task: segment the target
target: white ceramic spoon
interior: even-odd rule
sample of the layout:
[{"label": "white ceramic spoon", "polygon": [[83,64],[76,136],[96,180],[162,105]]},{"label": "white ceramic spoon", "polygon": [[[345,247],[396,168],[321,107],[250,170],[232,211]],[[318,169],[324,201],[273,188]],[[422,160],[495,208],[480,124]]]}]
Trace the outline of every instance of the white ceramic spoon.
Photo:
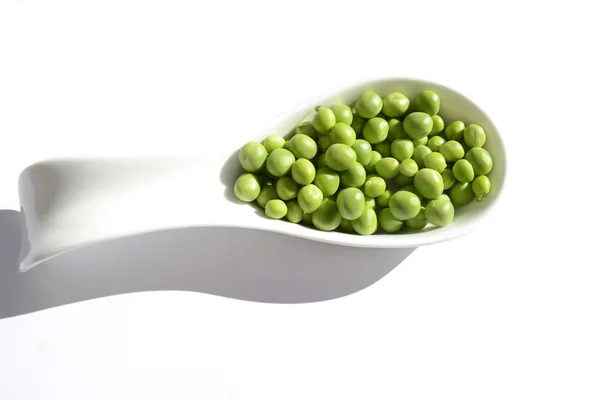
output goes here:
[{"label": "white ceramic spoon", "polygon": [[[23,171],[19,179],[19,193],[26,230],[24,247],[26,251],[20,268],[24,272],[45,260],[71,250],[98,242],[149,232],[176,228],[222,226],[272,231],[338,245],[387,248],[394,247],[413,247],[445,241],[471,232],[496,203],[502,191],[506,169],[505,150],[500,136],[490,118],[472,102],[456,91],[436,83],[410,79],[383,79],[361,82],[334,90],[306,102],[278,117],[269,124],[255,131],[231,148],[198,152],[199,156],[158,156],[119,158],[79,158],[46,160],[30,166]],[[425,89],[435,90],[440,96],[442,103],[441,115],[447,123],[457,119],[480,124],[487,133],[486,147],[494,158],[494,168],[489,177],[492,183],[492,193],[483,201],[457,210],[454,222],[443,228],[427,228],[419,233],[363,236],[334,232],[325,232],[283,220],[271,220],[251,206],[237,201],[232,192],[233,183],[240,172],[236,151],[249,140],[261,140],[270,133],[288,134],[300,120],[311,119],[316,105],[329,105],[339,102],[352,104],[362,91],[371,90],[384,95],[398,90],[410,97]]]}]

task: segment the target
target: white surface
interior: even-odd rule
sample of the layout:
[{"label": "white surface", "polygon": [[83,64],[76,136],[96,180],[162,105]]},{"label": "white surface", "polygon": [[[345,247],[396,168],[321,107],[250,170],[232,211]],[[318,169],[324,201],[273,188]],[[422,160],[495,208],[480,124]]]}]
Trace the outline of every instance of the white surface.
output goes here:
[{"label": "white surface", "polygon": [[[378,283],[353,295],[321,303],[286,305],[255,303],[201,293],[155,292],[109,297],[0,320],[0,400],[8,399],[305,399],[447,399],[597,399],[600,395],[600,323],[600,275],[596,256],[597,142],[596,112],[600,87],[595,41],[600,34],[590,2],[549,3],[426,2],[307,2],[289,6],[273,2],[99,2],[2,0],[0,10],[0,209],[17,209],[16,175],[27,165],[43,157],[127,153],[136,148],[143,152],[204,146],[207,140],[261,123],[320,91],[352,78],[373,74],[417,76],[456,87],[490,114],[505,138],[509,156],[509,177],[502,206],[477,233],[449,242],[419,249]],[[46,296],[57,286],[32,274],[29,282]],[[0,267],[9,269],[14,253],[1,246]],[[315,249],[300,243],[297,259]],[[219,264],[208,252],[204,265]],[[10,301],[0,293],[0,310]],[[82,268],[95,260],[79,260]],[[2,210],[3,222],[12,215]],[[181,255],[172,254],[175,266]]]}]

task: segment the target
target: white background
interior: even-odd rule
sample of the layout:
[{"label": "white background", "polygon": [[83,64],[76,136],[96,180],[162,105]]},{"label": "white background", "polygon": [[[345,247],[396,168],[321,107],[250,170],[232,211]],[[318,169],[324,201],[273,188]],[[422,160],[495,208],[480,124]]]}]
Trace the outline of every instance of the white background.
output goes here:
[{"label": "white background", "polygon": [[[242,135],[245,127],[257,125],[315,94],[357,77],[406,76],[433,80],[454,87],[475,101],[490,115],[506,139],[509,173],[504,197],[493,216],[475,234],[447,243],[418,249],[379,282],[352,295],[324,302],[290,305],[259,303],[195,292],[149,292],[106,297],[0,320],[0,399],[263,399],[600,399],[600,263],[597,258],[599,97],[598,24],[590,1],[449,2],[253,1],[82,1],[0,0],[0,209],[18,210],[16,182],[20,169],[41,158],[63,155],[170,151],[197,146],[218,145],[219,136]],[[378,254],[371,254],[370,263],[378,265]],[[39,290],[53,290],[40,281]]]}]

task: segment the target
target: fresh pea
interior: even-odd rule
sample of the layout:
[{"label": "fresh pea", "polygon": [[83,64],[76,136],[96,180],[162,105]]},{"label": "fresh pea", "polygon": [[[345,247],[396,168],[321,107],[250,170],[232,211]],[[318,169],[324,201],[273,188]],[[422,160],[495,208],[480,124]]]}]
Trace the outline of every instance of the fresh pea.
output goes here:
[{"label": "fresh pea", "polygon": [[389,207],[389,201],[391,197],[394,193],[395,192],[387,188],[381,195],[376,198],[376,202],[379,207]]},{"label": "fresh pea", "polygon": [[348,125],[351,125],[353,121],[353,115],[352,110],[349,106],[345,104],[340,103],[332,106],[331,109],[334,114],[337,123],[344,123]]},{"label": "fresh pea", "polygon": [[412,159],[405,159],[399,166],[399,173],[407,177],[412,177],[418,172],[419,168],[416,162]]},{"label": "fresh pea", "polygon": [[383,98],[383,106],[382,111],[384,115],[391,118],[395,118],[400,116],[404,114],[408,109],[410,102],[408,98],[403,94],[398,92],[394,92],[389,94]]},{"label": "fresh pea", "polygon": [[407,228],[410,228],[414,230],[420,230],[424,229],[427,225],[427,221],[425,215],[425,209],[424,207],[420,207],[418,214],[414,217],[405,221],[404,223]]},{"label": "fresh pea", "polygon": [[275,186],[271,185],[266,185],[262,186],[259,194],[257,198],[256,199],[257,202],[260,207],[265,208],[268,201],[273,199],[277,199],[278,195]]},{"label": "fresh pea", "polygon": [[342,218],[339,228],[344,232],[347,233],[353,233],[355,232],[352,226],[351,221],[344,218]]},{"label": "fresh pea", "polygon": [[265,208],[265,213],[269,218],[276,219],[280,219],[284,217],[287,213],[287,206],[285,202],[279,199],[274,199],[268,201]]},{"label": "fresh pea", "polygon": [[294,132],[295,135],[302,134],[304,134],[310,137],[314,140],[317,140],[319,135],[317,131],[315,129],[311,121],[303,121],[296,126]]},{"label": "fresh pea", "polygon": [[440,147],[445,141],[445,139],[441,136],[433,136],[428,140],[427,145],[433,152],[438,152]]},{"label": "fresh pea", "polygon": [[355,103],[355,107],[357,114],[366,119],[373,118],[377,116],[381,111],[383,107],[383,101],[380,96],[376,93],[371,91],[366,92],[362,93]]},{"label": "fresh pea", "polygon": [[381,157],[390,157],[391,155],[391,146],[390,142],[386,141],[375,144],[373,148],[383,156]]},{"label": "fresh pea", "polygon": [[454,121],[446,127],[445,131],[445,135],[447,139],[447,140],[451,140],[458,141],[462,140],[464,131],[465,129],[465,125],[463,121]]},{"label": "fresh pea", "polygon": [[431,152],[424,157],[424,165],[426,168],[430,168],[435,170],[440,173],[441,173],[445,170],[447,165],[446,161],[441,153],[437,152]]},{"label": "fresh pea", "polygon": [[293,154],[296,158],[300,158],[311,159],[316,156],[317,152],[317,144],[312,138],[307,135],[303,134],[297,134],[291,138],[288,145],[289,149]]},{"label": "fresh pea", "polygon": [[333,144],[327,149],[326,154],[327,154],[326,159],[327,166],[332,169],[338,171],[344,171],[347,169],[357,161],[356,153],[354,151],[350,146],[344,144],[338,143]]},{"label": "fresh pea", "polygon": [[362,165],[366,167],[371,160],[372,154],[372,148],[370,143],[362,139],[357,139],[351,147],[355,151],[358,162]]},{"label": "fresh pea", "polygon": [[466,145],[471,148],[479,147],[483,147],[487,139],[486,134],[484,130],[481,126],[474,124],[469,124],[465,129],[463,134],[463,138]]},{"label": "fresh pea", "polygon": [[475,147],[470,149],[467,153],[465,157],[471,164],[473,167],[476,176],[485,175],[489,174],[493,167],[493,161],[491,155],[484,149],[480,147]]},{"label": "fresh pea", "polygon": [[363,130],[364,125],[366,121],[365,118],[364,118],[359,115],[355,113],[353,115],[353,119],[351,125],[351,126],[357,135],[361,135]]},{"label": "fresh pea", "polygon": [[426,146],[422,145],[417,145],[419,146],[415,146],[415,147],[412,158],[416,161],[420,169],[425,167],[424,160],[424,159],[427,155],[428,154],[432,152],[431,149]]},{"label": "fresh pea", "polygon": [[403,225],[403,222],[395,217],[394,217],[389,208],[383,208],[378,215],[378,222],[382,229],[384,231],[388,233],[395,233],[400,231]]},{"label": "fresh pea", "polygon": [[427,114],[431,116],[435,115],[439,112],[440,104],[440,99],[438,94],[430,90],[425,90],[417,95],[415,102],[415,108],[416,110]]},{"label": "fresh pea", "polygon": [[445,126],[444,121],[439,115],[433,115],[432,117],[433,125],[432,129],[429,135],[431,136],[436,135],[437,135],[443,131]]},{"label": "fresh pea", "polygon": [[456,206],[463,206],[471,202],[474,197],[474,193],[471,187],[471,183],[457,183],[453,185],[449,192],[449,196],[452,202]]},{"label": "fresh pea", "polygon": [[451,201],[447,197],[440,198],[430,201],[427,205],[425,209],[425,216],[426,220],[436,226],[441,227],[447,226],[454,218],[454,208]]},{"label": "fresh pea", "polygon": [[326,166],[325,168],[321,168],[317,171],[316,176],[314,180],[314,184],[320,189],[324,197],[329,197],[336,193],[339,187],[340,183],[340,177],[336,172]]},{"label": "fresh pea", "polygon": [[323,194],[317,186],[313,184],[309,184],[301,188],[298,193],[297,199],[300,206],[305,213],[312,213],[320,206],[323,201]]},{"label": "fresh pea", "polygon": [[277,148],[270,153],[267,159],[266,163],[268,172],[276,177],[280,177],[286,175],[290,172],[292,167],[295,162],[295,158],[292,152],[286,149],[281,148]]},{"label": "fresh pea", "polygon": [[297,159],[292,167],[291,172],[292,177],[295,182],[303,186],[312,183],[316,175],[316,171],[313,163],[307,159],[301,158]]},{"label": "fresh pea", "polygon": [[372,151],[371,155],[371,159],[365,168],[368,173],[372,173],[376,172],[375,166],[382,158],[381,154],[380,153],[376,151]]},{"label": "fresh pea", "polygon": [[472,189],[476,197],[476,201],[482,201],[487,194],[491,191],[491,183],[488,177],[484,175],[480,175],[472,181]]},{"label": "fresh pea", "polygon": [[287,208],[286,219],[291,222],[294,223],[299,223],[303,218],[303,214],[304,214],[297,201],[295,200],[291,200],[293,201],[288,201],[286,204]]},{"label": "fresh pea", "polygon": [[393,179],[397,186],[401,188],[401,187],[412,184],[413,182],[413,177],[409,177],[404,175],[405,174],[398,173]]},{"label": "fresh pea", "polygon": [[257,198],[260,193],[261,188],[259,182],[257,178],[254,174],[248,173],[242,173],[237,179],[234,185],[234,193],[237,198],[242,201],[247,202],[252,202]]},{"label": "fresh pea", "polygon": [[272,153],[275,149],[284,148],[286,142],[284,138],[278,135],[274,134],[271,135],[264,139],[262,143],[268,153]]},{"label": "fresh pea", "polygon": [[246,171],[251,172],[255,172],[261,169],[265,163],[268,155],[266,148],[261,144],[257,142],[249,142],[239,150],[238,155],[238,159],[240,164]]},{"label": "fresh pea", "polygon": [[394,118],[388,119],[388,127],[389,125],[387,141],[388,140],[392,142],[397,139],[410,139],[404,130],[403,123],[399,120]]},{"label": "fresh pea", "polygon": [[325,152],[333,143],[331,136],[332,135],[322,135],[324,136],[320,136],[317,142],[318,148],[321,152]]},{"label": "fresh pea", "polygon": [[413,193],[406,191],[399,191],[391,196],[389,203],[389,207],[391,212],[394,217],[400,220],[407,220],[415,217],[419,212],[421,208],[421,203],[418,197]]},{"label": "fresh pea", "polygon": [[404,139],[397,139],[392,142],[390,149],[391,155],[396,159],[401,162],[412,157],[414,150],[414,144],[410,140]]},{"label": "fresh pea", "polygon": [[384,118],[375,117],[368,120],[365,124],[363,128],[363,136],[365,140],[372,144],[376,144],[384,141],[387,137],[389,131],[389,127],[388,123]]},{"label": "fresh pea", "polygon": [[382,178],[387,179],[391,179],[395,177],[398,173],[399,169],[399,162],[395,158],[389,157],[384,157],[377,163],[375,167],[376,171]]},{"label": "fresh pea", "polygon": [[470,182],[474,179],[475,175],[473,167],[470,162],[465,159],[457,160],[452,169],[453,174],[457,181],[463,183]]},{"label": "fresh pea", "polygon": [[433,122],[431,117],[429,114],[422,112],[413,112],[406,116],[403,122],[403,126],[404,130],[408,136],[412,139],[419,139],[427,136],[431,131],[433,127]]},{"label": "fresh pea", "polygon": [[378,197],[382,195],[386,189],[386,181],[382,178],[377,176],[373,176],[368,179],[364,182],[364,188],[365,194],[373,198]]},{"label": "fresh pea", "polygon": [[346,188],[339,192],[337,199],[337,209],[342,217],[349,220],[353,220],[359,218],[363,212],[365,205],[365,199],[364,195],[361,190],[354,188]]},{"label": "fresh pea", "polygon": [[358,187],[362,186],[365,182],[366,178],[366,172],[364,167],[360,163],[356,162],[346,170],[341,173],[341,180],[342,184],[348,187]]},{"label": "fresh pea", "polygon": [[456,180],[452,171],[452,170],[447,168],[441,173],[444,185],[444,190],[448,190],[455,184]]},{"label": "fresh pea", "polygon": [[358,218],[351,221],[353,229],[360,235],[371,235],[377,230],[378,226],[377,216],[375,211],[372,207],[364,206],[362,214]]},{"label": "fresh pea", "polygon": [[454,140],[449,140],[442,144],[439,149],[439,152],[443,155],[447,162],[455,162],[461,159],[465,156],[464,148],[462,146],[458,141]]},{"label": "fresh pea", "polygon": [[331,137],[332,143],[340,143],[345,144],[349,146],[353,145],[356,139],[356,134],[354,130],[353,130],[351,126],[345,123],[338,122],[333,127],[330,135]]},{"label": "fresh pea", "polygon": [[438,197],[443,193],[444,187],[443,180],[441,174],[437,171],[433,169],[429,168],[424,168],[419,170],[416,174],[414,178],[414,185],[418,192],[424,197],[430,199],[434,199]]},{"label": "fresh pea", "polygon": [[334,126],[336,122],[335,113],[329,108],[319,107],[313,119],[313,125],[315,129],[319,134],[324,135],[329,133]]},{"label": "fresh pea", "polygon": [[332,231],[336,229],[340,225],[342,218],[337,208],[336,202],[329,200],[325,200],[312,214],[312,222],[315,227],[320,230],[325,231]]},{"label": "fresh pea", "polygon": [[285,176],[278,179],[276,185],[276,189],[279,199],[287,201],[296,198],[299,188],[297,183],[289,176]]}]

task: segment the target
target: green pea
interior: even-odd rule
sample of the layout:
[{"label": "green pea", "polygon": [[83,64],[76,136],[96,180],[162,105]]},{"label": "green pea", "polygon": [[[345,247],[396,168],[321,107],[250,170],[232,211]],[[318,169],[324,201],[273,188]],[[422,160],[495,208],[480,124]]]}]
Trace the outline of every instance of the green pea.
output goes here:
[{"label": "green pea", "polygon": [[262,186],[259,194],[256,200],[260,207],[264,208],[269,200],[276,199],[278,198],[278,195],[275,186],[271,185],[264,185],[266,186]]},{"label": "green pea", "polygon": [[433,121],[430,115],[422,112],[413,112],[408,115],[404,120],[403,125],[404,130],[408,136],[412,139],[419,139],[427,136],[431,132],[433,125]]},{"label": "green pea", "polygon": [[239,162],[243,169],[249,172],[255,172],[261,169],[265,163],[268,155],[266,148],[261,144],[257,142],[249,142],[239,150],[238,154],[238,158]]},{"label": "green pea", "polygon": [[338,143],[333,143],[327,150],[326,155],[327,153],[326,162],[328,167],[334,170],[339,171],[344,171],[347,169],[357,161],[356,153],[354,151],[350,146],[344,144]]},{"label": "green pea", "polygon": [[254,174],[248,173],[242,173],[237,179],[234,185],[234,193],[237,198],[242,201],[247,202],[252,202],[257,198],[260,193],[261,188],[259,182],[257,178]]},{"label": "green pea", "polygon": [[326,153],[320,154],[317,162],[317,168],[325,168],[327,167],[326,160]]},{"label": "green pea", "polygon": [[487,175],[492,170],[493,166],[493,161],[491,155],[484,149],[480,147],[474,147],[468,151],[465,157],[472,165],[476,176],[483,175]]},{"label": "green pea", "polygon": [[371,159],[365,168],[368,173],[375,173],[376,171],[375,167],[378,162],[382,159],[382,157],[380,153],[376,151],[372,151],[371,155]]},{"label": "green pea", "polygon": [[447,162],[455,162],[464,157],[465,155],[464,149],[461,144],[457,141],[453,140],[448,140],[440,146],[439,151],[444,157]]},{"label": "green pea", "polygon": [[310,184],[315,179],[316,171],[313,163],[307,159],[301,158],[296,160],[291,170],[291,174],[294,181],[300,185],[304,186]]},{"label": "green pea", "polygon": [[416,162],[412,159],[405,159],[399,166],[399,173],[407,177],[412,177],[418,172],[419,168]]},{"label": "green pea", "polygon": [[273,134],[264,139],[262,143],[268,153],[272,153],[275,149],[284,148],[286,143],[286,142],[284,138],[278,135]]},{"label": "green pea", "polygon": [[362,139],[357,139],[351,147],[356,153],[357,160],[361,165],[366,166],[368,165],[371,159],[372,155],[372,149],[371,144],[366,141]]},{"label": "green pea", "polygon": [[482,201],[487,194],[491,191],[491,183],[488,177],[484,175],[480,175],[472,181],[472,189],[476,197],[476,201]]},{"label": "green pea", "polygon": [[446,169],[441,173],[444,185],[444,190],[448,190],[455,184],[456,180],[453,173],[451,169]]},{"label": "green pea", "polygon": [[440,104],[440,99],[438,94],[430,90],[425,90],[417,95],[415,102],[415,110],[426,113],[431,116],[435,115],[439,112]]},{"label": "green pea", "polygon": [[400,231],[403,225],[403,222],[395,217],[394,217],[389,208],[383,208],[378,215],[378,222],[382,229],[384,231],[388,233],[396,233]]},{"label": "green pea", "polygon": [[365,124],[363,130],[363,136],[365,140],[372,144],[376,144],[384,141],[387,137],[389,131],[389,127],[388,123],[384,118],[375,117],[368,120]]},{"label": "green pea", "polygon": [[349,220],[353,220],[359,217],[363,212],[365,205],[365,199],[364,195],[361,190],[354,188],[347,188],[340,191],[337,198],[337,209],[342,217]]},{"label": "green pea", "polygon": [[365,206],[369,207],[374,209],[376,207],[376,203],[375,199],[369,196],[365,196]]},{"label": "green pea", "polygon": [[317,131],[315,129],[311,121],[303,121],[295,127],[294,135],[295,134],[296,135],[300,134],[304,134],[308,136],[314,140],[317,140],[319,135]]},{"label": "green pea", "polygon": [[414,144],[410,140],[404,139],[397,139],[392,142],[390,149],[392,156],[399,161],[403,161],[412,157],[414,150]]},{"label": "green pea", "polygon": [[333,144],[332,139],[330,135],[323,135],[325,136],[320,136],[317,142],[319,151],[324,152]]},{"label": "green pea", "polygon": [[391,179],[395,177],[398,173],[399,169],[399,162],[395,158],[389,157],[384,157],[376,164],[375,168],[378,175],[385,179]]},{"label": "green pea", "polygon": [[426,220],[436,226],[441,227],[447,226],[454,218],[454,208],[452,203],[449,199],[444,197],[440,197],[439,199],[433,200],[430,201],[425,208],[425,216]]},{"label": "green pea", "polygon": [[462,206],[467,204],[471,202],[474,197],[474,193],[471,187],[471,183],[457,183],[453,185],[449,192],[449,196],[452,202],[456,206]]},{"label": "green pea", "polygon": [[353,119],[351,125],[351,126],[357,135],[361,135],[362,133],[365,122],[365,118],[364,118],[359,115],[355,113],[353,115]]},{"label": "green pea", "polygon": [[297,183],[289,176],[284,176],[277,180],[276,189],[278,196],[281,200],[290,200],[296,198],[299,188]]},{"label": "green pea", "polygon": [[416,161],[420,169],[425,167],[424,160],[426,156],[432,152],[430,148],[426,146],[422,145],[417,145],[419,146],[415,146],[415,147],[412,158]]},{"label": "green pea", "polygon": [[418,214],[414,217],[404,222],[405,226],[414,230],[420,230],[424,229],[427,225],[427,221],[425,215],[425,209],[424,207],[420,207]]},{"label": "green pea", "polygon": [[360,235],[364,236],[373,234],[378,228],[377,215],[374,209],[365,205],[363,213],[356,219],[351,221],[353,229]]},{"label": "green pea", "polygon": [[429,168],[423,168],[418,171],[414,178],[414,185],[419,193],[424,197],[430,199],[434,199],[438,197],[443,193],[444,187],[442,178],[441,174],[437,171],[433,169]]},{"label": "green pea", "polygon": [[319,207],[312,215],[312,222],[315,227],[320,230],[325,231],[332,231],[336,229],[340,225],[342,217],[338,211],[336,204],[336,202],[329,200],[325,200]]},{"label": "green pea", "polygon": [[303,218],[303,214],[304,214],[297,201],[295,200],[291,200],[293,201],[288,201],[286,204],[287,208],[286,219],[291,222],[294,223],[299,223]]},{"label": "green pea", "polygon": [[471,148],[479,147],[483,147],[487,139],[486,134],[484,130],[481,126],[474,124],[469,124],[465,129],[463,134],[463,138],[466,145]]},{"label": "green pea", "polygon": [[441,136],[433,136],[428,140],[427,145],[433,152],[438,152],[440,147],[445,141],[445,139]]},{"label": "green pea", "polygon": [[383,107],[383,101],[380,96],[376,93],[371,91],[366,92],[362,93],[355,103],[355,107],[357,114],[366,119],[373,118],[377,116],[381,111]]},{"label": "green pea", "polygon": [[431,136],[436,135],[437,135],[443,131],[445,126],[443,119],[438,115],[433,115],[432,117],[433,125],[432,129],[429,135]]},{"label": "green pea", "polygon": [[342,218],[339,228],[344,232],[347,233],[354,233],[354,230],[352,226],[351,221],[344,218]]},{"label": "green pea", "polygon": [[348,187],[358,187],[362,186],[365,182],[366,178],[366,172],[364,167],[360,163],[356,162],[346,170],[341,173],[341,180],[342,184]]},{"label": "green pea", "polygon": [[316,156],[317,152],[317,144],[312,138],[307,135],[303,134],[297,134],[291,138],[288,145],[289,149],[294,155],[296,158],[300,158],[311,159]]},{"label": "green pea", "polygon": [[302,224],[310,226],[312,225],[312,213],[308,213],[304,212],[303,215],[302,220]]},{"label": "green pea", "polygon": [[389,94],[383,98],[383,104],[382,111],[385,116],[392,118],[398,117],[404,114],[408,109],[410,102],[408,98],[403,94],[398,92],[394,92]]},{"label": "green pea", "polygon": [[386,189],[386,182],[382,177],[374,176],[366,180],[364,184],[364,188],[365,194],[371,197],[378,197],[382,195]]},{"label": "green pea", "polygon": [[383,141],[385,142],[378,143],[374,145],[374,149],[379,152],[382,156],[383,157],[390,157],[391,155],[391,144],[387,141]]},{"label": "green pea", "polygon": [[330,135],[331,137],[332,143],[342,143],[352,147],[356,139],[356,134],[349,124],[342,123],[339,122],[334,125]]},{"label": "green pea", "polygon": [[353,121],[353,115],[352,110],[349,106],[345,104],[340,103],[332,106],[331,109],[333,112],[337,123],[344,123],[350,125]]},{"label": "green pea", "polygon": [[464,131],[465,129],[465,125],[463,121],[454,121],[446,127],[445,131],[445,135],[447,139],[447,140],[451,140],[458,141],[462,140]]},{"label": "green pea", "polygon": [[324,135],[329,133],[337,121],[333,112],[330,108],[319,107],[317,112],[314,117],[312,122],[315,129],[319,134]]},{"label": "green pea", "polygon": [[428,137],[424,137],[420,139],[416,139],[412,140],[412,142],[414,146],[423,145],[427,145],[428,141]]},{"label": "green pea", "polygon": [[457,181],[462,182],[460,183],[471,182],[474,178],[474,170],[470,162],[464,159],[461,159],[456,162],[452,168],[453,174]]},{"label": "green pea", "polygon": [[295,162],[295,158],[292,152],[286,149],[281,148],[277,148],[270,153],[267,159],[266,165],[269,173],[276,177],[280,177],[286,175],[290,172],[292,167]]},{"label": "green pea", "polygon": [[393,194],[390,199],[389,203],[389,207],[391,212],[394,217],[400,220],[407,220],[412,218],[416,216],[421,208],[421,203],[418,197],[413,193],[406,191],[401,190]]},{"label": "green pea", "polygon": [[388,189],[381,194],[381,195],[376,198],[376,202],[379,207],[389,207],[389,201],[394,192],[392,190]]},{"label": "green pea", "polygon": [[406,191],[413,193],[418,197],[420,202],[423,202],[424,200],[423,196],[419,193],[413,184],[408,185],[404,186],[399,190]]},{"label": "green pea", "polygon": [[314,184],[320,189],[324,197],[328,197],[336,193],[339,187],[340,183],[340,177],[336,172],[326,166],[325,168],[321,168],[317,171],[316,176],[314,180]]},{"label": "green pea", "polygon": [[425,156],[424,161],[424,165],[426,168],[430,168],[435,170],[440,173],[441,173],[445,170],[447,165],[446,161],[441,153],[437,152],[431,152]]},{"label": "green pea", "polygon": [[305,213],[312,213],[320,206],[323,201],[323,193],[317,186],[313,184],[309,184],[301,188],[298,193],[297,199],[300,206]]},{"label": "green pea", "polygon": [[287,206],[285,202],[279,199],[274,199],[268,201],[265,208],[265,213],[269,218],[276,219],[280,219],[284,217],[287,213]]},{"label": "green pea", "polygon": [[402,187],[413,183],[413,177],[409,177],[404,175],[400,173],[394,177],[394,181],[398,187]]}]

